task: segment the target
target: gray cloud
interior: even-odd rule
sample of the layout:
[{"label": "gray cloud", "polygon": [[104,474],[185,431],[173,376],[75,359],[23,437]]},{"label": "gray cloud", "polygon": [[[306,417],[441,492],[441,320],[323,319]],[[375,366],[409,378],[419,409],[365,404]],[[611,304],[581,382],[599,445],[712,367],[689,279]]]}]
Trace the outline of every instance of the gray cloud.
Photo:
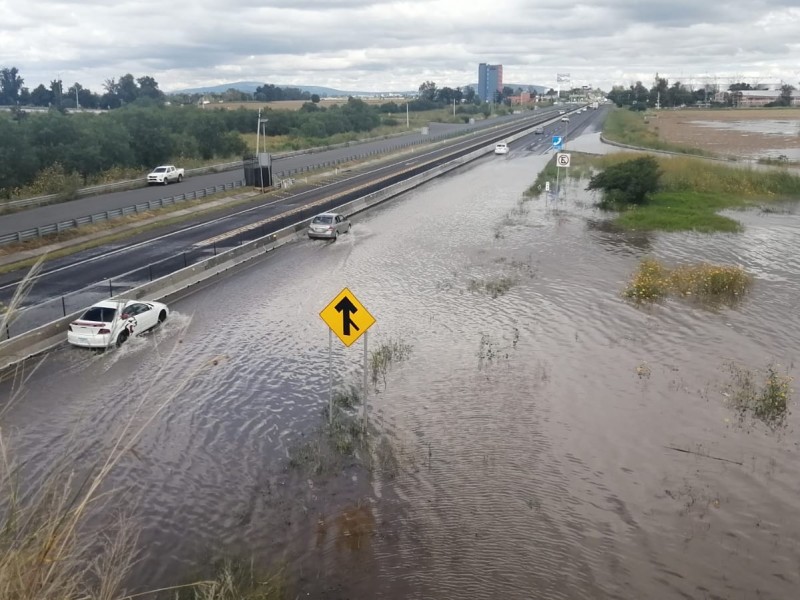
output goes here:
[{"label": "gray cloud", "polygon": [[446,0],[268,0],[254,4],[249,1],[177,0],[167,3],[144,0],[111,4],[94,0],[42,0],[26,4],[0,0],[0,66],[16,66],[30,88],[60,77],[66,82],[78,81],[100,92],[102,81],[129,73],[154,76],[165,90],[244,80],[289,84],[312,84],[363,90],[416,89],[422,81],[432,79],[440,85],[458,86],[476,81],[478,62],[502,63],[507,82],[554,85],[556,72],[571,72],[574,82],[607,87],[614,83],[628,84],[638,79],[649,83],[657,72],[674,80],[708,76],[782,79],[798,86],[800,70],[796,65],[800,11],[796,0],[730,0],[722,5],[691,0],[612,0],[565,3],[560,0],[497,0],[491,4]]}]

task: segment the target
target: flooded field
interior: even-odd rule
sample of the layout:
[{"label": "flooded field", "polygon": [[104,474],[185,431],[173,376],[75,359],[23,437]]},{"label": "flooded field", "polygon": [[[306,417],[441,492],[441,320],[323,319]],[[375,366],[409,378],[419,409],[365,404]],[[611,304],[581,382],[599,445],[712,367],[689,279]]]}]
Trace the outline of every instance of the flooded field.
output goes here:
[{"label": "flooded field", "polygon": [[800,141],[800,119],[790,120],[762,120],[722,121],[693,121],[692,123],[700,127],[737,132],[744,137],[751,135],[758,137],[774,137],[778,138],[779,147],[759,150],[752,155],[757,158],[766,157],[776,158],[783,156],[787,160],[795,161],[800,160],[800,147],[783,147],[784,141]]},{"label": "flooded field", "polygon": [[[743,234],[622,234],[609,228],[583,183],[571,182],[560,200],[521,199],[548,158],[516,150],[506,157],[490,157],[355,220],[353,230],[335,243],[300,241],[252,268],[174,305],[175,316],[164,330],[101,356],[69,349],[52,354],[26,384],[24,397],[4,418],[29,477],[37,477],[55,456],[70,456],[79,470],[110,447],[116,429],[132,414],[145,433],[108,480],[137,518],[144,553],[135,575],[143,590],[166,582],[224,555],[253,556],[261,565],[285,564],[299,598],[792,598],[800,584],[800,470],[796,413],[774,432],[758,421],[742,420],[729,403],[734,372],[749,371],[758,380],[770,366],[791,376],[800,351],[800,260],[794,251],[800,238],[800,217],[793,211],[732,213],[747,226]],[[334,470],[316,473],[290,460],[322,423],[328,399],[328,334],[317,313],[346,285],[378,320],[368,335],[370,349],[401,340],[409,355],[370,385],[370,416],[391,456],[371,473],[349,458]],[[756,279],[751,292],[737,308],[712,310],[678,300],[636,307],[620,295],[643,256],[673,264],[701,261],[743,265]],[[337,389],[360,384],[363,347],[359,344],[333,346]]]},{"label": "flooded field", "polygon": [[709,151],[721,155],[753,159],[786,157],[782,160],[797,161],[800,157],[800,111],[796,108],[771,108],[765,109],[750,108],[744,109],[709,110],[703,109],[661,110],[650,119],[650,128],[658,133],[659,137],[668,142]]}]

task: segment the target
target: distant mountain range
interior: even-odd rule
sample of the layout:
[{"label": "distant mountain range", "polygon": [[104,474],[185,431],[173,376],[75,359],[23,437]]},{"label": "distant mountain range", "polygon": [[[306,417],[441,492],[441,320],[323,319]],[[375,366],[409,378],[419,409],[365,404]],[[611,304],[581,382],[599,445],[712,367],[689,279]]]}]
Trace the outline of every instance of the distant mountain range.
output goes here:
[{"label": "distant mountain range", "polygon": [[[380,96],[392,94],[399,94],[408,95],[417,93],[417,90],[378,92],[348,91],[322,86],[292,85],[278,85],[283,88],[289,87],[299,89],[310,94],[316,94],[322,97],[370,96]],[[230,89],[234,89],[246,93],[254,93],[258,87],[265,85],[265,82],[247,81],[241,81],[212,86],[198,87],[172,91],[167,93],[176,94],[180,93],[191,94],[209,94],[213,93],[220,94]],[[515,90],[519,88],[529,91],[534,91],[538,94],[544,93],[550,88],[538,85],[506,83],[504,85],[510,87]],[[477,89],[477,83],[469,84],[473,89]]]}]

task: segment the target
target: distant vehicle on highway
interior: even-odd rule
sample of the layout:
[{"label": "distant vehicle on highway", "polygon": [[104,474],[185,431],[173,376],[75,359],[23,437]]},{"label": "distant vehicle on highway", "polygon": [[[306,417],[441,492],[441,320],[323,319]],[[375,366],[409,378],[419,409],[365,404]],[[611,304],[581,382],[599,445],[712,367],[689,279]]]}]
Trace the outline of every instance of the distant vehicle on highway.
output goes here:
[{"label": "distant vehicle on highway", "polygon": [[338,235],[349,232],[351,228],[351,223],[342,214],[336,213],[323,213],[314,217],[309,225],[307,233],[309,238],[314,239],[327,239],[334,240],[338,239]]},{"label": "distant vehicle on highway", "polygon": [[534,134],[539,135],[545,134],[544,133],[544,127],[540,126],[534,130]]},{"label": "distant vehicle on highway", "polygon": [[164,303],[138,300],[105,300],[93,305],[68,327],[67,339],[70,344],[81,347],[105,349],[115,345],[120,346],[132,335],[139,335],[156,327],[168,318],[169,308]]},{"label": "distant vehicle on highway", "polygon": [[157,184],[166,185],[173,181],[180,183],[184,176],[184,168],[177,168],[172,165],[164,165],[157,167],[147,175],[147,181],[148,185]]},{"label": "distant vehicle on highway", "polygon": [[569,122],[569,117],[565,116],[561,118],[561,121],[564,122]]},{"label": "distant vehicle on highway", "polygon": [[559,115],[563,115],[567,112],[564,110],[559,110],[558,113]]},{"label": "distant vehicle on highway", "polygon": [[495,145],[494,152],[496,154],[508,154],[509,150],[508,144],[504,142],[500,142]]}]

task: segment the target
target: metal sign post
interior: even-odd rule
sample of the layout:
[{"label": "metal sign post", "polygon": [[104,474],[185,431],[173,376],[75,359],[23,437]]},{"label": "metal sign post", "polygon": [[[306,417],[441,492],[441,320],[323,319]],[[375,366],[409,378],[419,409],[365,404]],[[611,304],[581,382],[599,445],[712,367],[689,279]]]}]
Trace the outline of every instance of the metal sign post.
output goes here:
[{"label": "metal sign post", "polygon": [[368,396],[368,332],[365,331],[364,340],[363,372],[363,431],[366,432],[368,424],[368,404],[367,400]]},{"label": "metal sign post", "polygon": [[560,173],[560,168],[569,168],[571,160],[571,155],[568,153],[563,153],[559,152],[556,156],[557,173]]},{"label": "metal sign post", "polygon": [[332,380],[333,376],[331,352],[332,334],[336,334],[346,347],[350,346],[364,334],[363,381],[363,425],[365,432],[368,421],[367,401],[368,395],[368,353],[367,330],[375,323],[375,319],[348,288],[344,288],[320,313],[320,316],[329,328],[329,365],[330,371],[329,394],[330,420],[332,424],[333,403]]},{"label": "metal sign post", "polygon": [[329,425],[332,425],[333,419],[333,377],[332,354],[332,346],[333,332],[329,327],[329,342],[328,347],[329,361]]}]

